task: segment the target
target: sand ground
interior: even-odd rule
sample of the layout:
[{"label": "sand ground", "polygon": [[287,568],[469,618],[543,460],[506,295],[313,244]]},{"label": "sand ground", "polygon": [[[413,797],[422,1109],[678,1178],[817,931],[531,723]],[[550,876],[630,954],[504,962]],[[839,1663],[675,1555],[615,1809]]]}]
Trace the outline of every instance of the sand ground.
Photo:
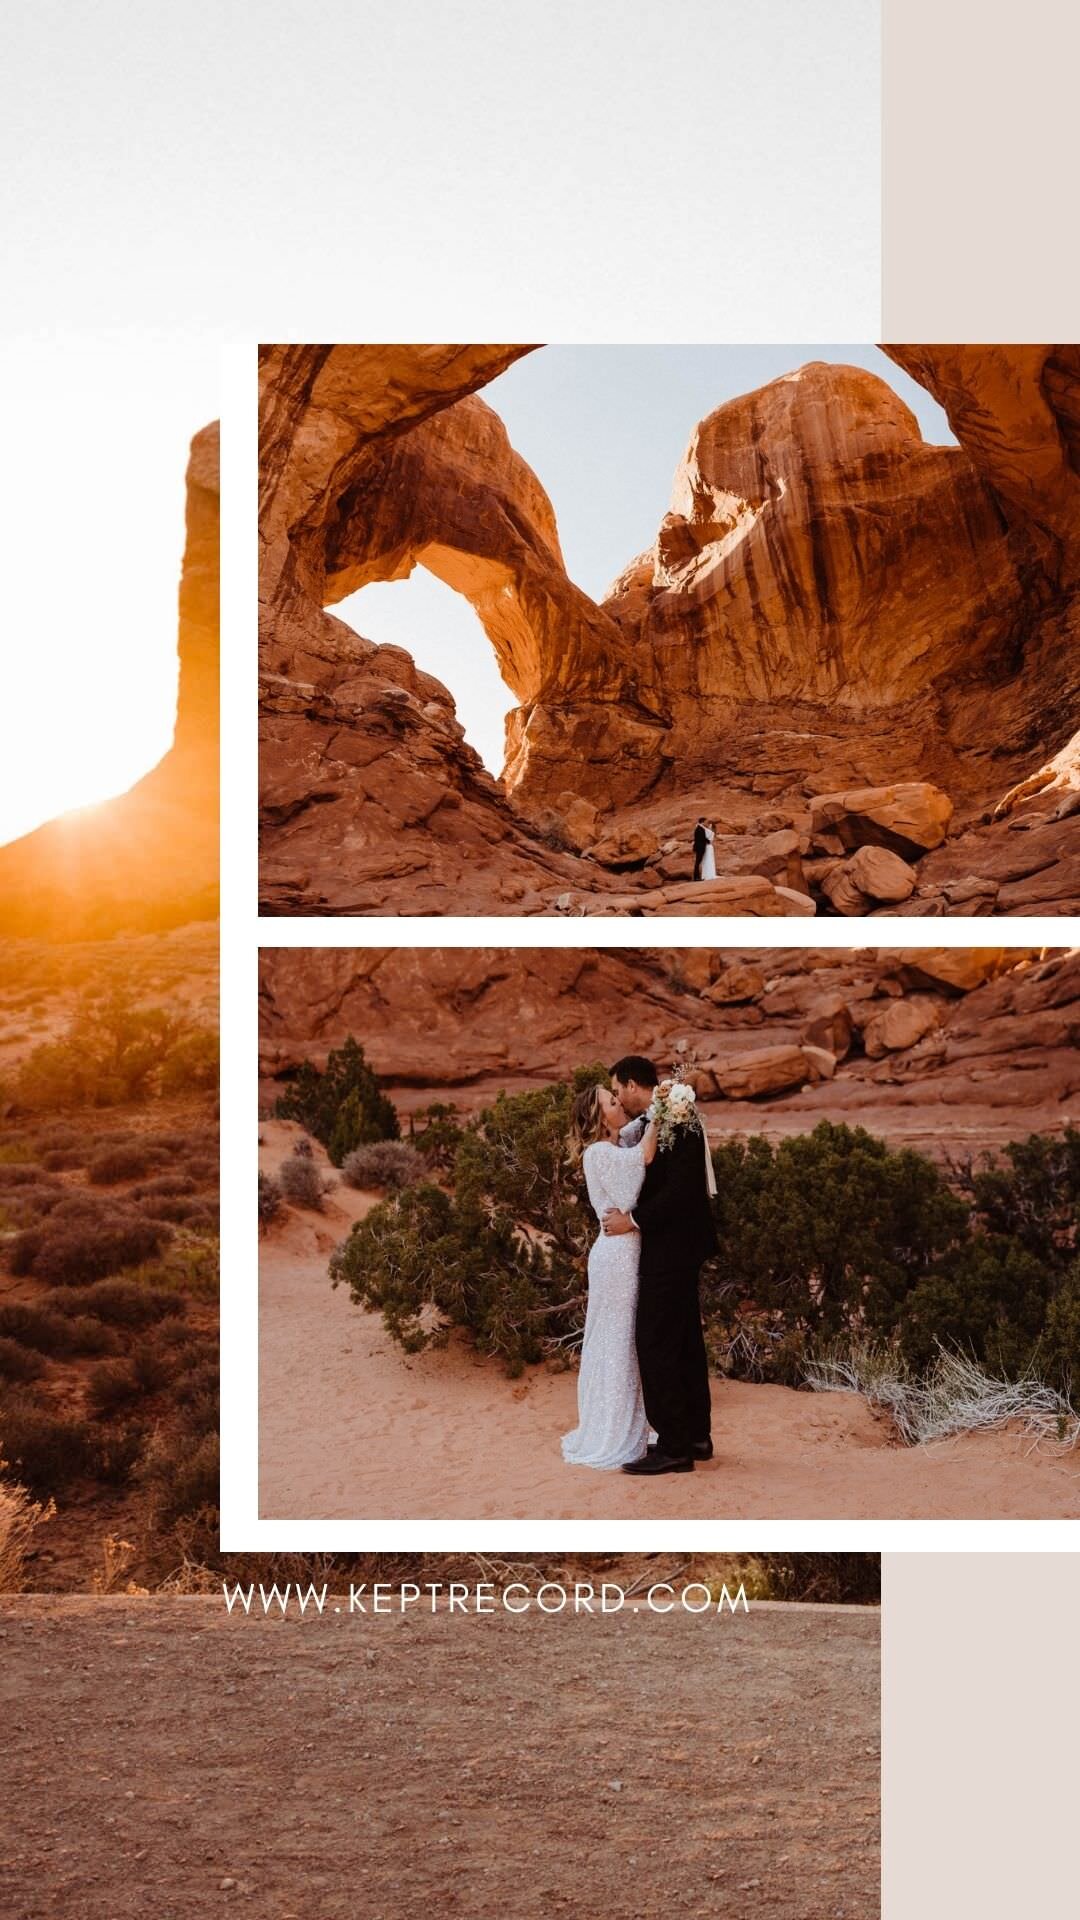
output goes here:
[{"label": "sand ground", "polygon": [[[345,1288],[331,1289],[326,1272],[330,1251],[374,1200],[341,1185],[328,1197],[324,1214],[294,1211],[262,1241],[260,1267],[260,1511],[264,1518],[616,1518],[1027,1518],[1080,1516],[1080,1457],[1013,1431],[968,1436],[919,1448],[903,1447],[860,1397],[716,1380],[713,1385],[715,1458],[691,1474],[644,1482],[621,1474],[565,1466],[559,1436],[576,1424],[577,1373],[533,1369],[516,1382],[457,1343],[448,1350],[407,1356],[387,1336],[380,1318],[354,1307]],[[263,1124],[262,1162],[270,1171],[278,1165],[299,1129],[272,1120]]]},{"label": "sand ground", "polygon": [[879,1913],[879,1618],[875,1609],[765,1607],[743,1615],[541,1615],[246,1618],[227,1614],[221,1599],[30,1598],[0,1604],[5,1841],[0,1847],[0,1910],[12,1920],[198,1920],[234,1911],[263,1920],[389,1920],[458,1912],[486,1920],[594,1913],[612,1920],[739,1913],[785,1920],[870,1920]]}]

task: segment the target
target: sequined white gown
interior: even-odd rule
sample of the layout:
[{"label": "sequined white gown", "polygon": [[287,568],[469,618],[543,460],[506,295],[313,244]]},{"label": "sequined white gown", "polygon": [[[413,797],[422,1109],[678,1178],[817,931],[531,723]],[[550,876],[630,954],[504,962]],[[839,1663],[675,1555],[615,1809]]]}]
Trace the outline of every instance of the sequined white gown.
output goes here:
[{"label": "sequined white gown", "polygon": [[[578,1385],[579,1426],[562,1438],[563,1457],[569,1463],[611,1470],[642,1456],[653,1435],[645,1416],[635,1344],[635,1330],[640,1242],[638,1234],[606,1236],[601,1232],[590,1248],[588,1260],[588,1301]],[[586,1148],[582,1162],[590,1203],[599,1220],[607,1207],[630,1211],[641,1193],[645,1169],[640,1145],[619,1147],[607,1142],[595,1142]]]}]

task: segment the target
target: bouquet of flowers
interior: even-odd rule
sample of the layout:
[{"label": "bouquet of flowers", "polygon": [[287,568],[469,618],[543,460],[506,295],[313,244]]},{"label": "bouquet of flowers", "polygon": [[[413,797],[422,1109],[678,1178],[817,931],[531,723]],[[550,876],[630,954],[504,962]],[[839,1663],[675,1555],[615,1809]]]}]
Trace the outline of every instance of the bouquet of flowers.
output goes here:
[{"label": "bouquet of flowers", "polygon": [[677,1133],[684,1129],[701,1132],[701,1122],[696,1110],[696,1095],[692,1086],[676,1077],[659,1082],[647,1114],[648,1119],[658,1123],[658,1147],[662,1150],[671,1146]]}]

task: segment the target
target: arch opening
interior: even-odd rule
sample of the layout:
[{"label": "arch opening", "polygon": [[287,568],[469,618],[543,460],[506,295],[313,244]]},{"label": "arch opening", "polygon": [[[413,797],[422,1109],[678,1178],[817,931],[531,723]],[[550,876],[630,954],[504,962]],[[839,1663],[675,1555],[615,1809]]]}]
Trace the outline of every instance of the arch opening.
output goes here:
[{"label": "arch opening", "polygon": [[404,648],[420,670],[433,676],[450,691],[467,741],[495,779],[502,779],[506,754],[506,719],[518,700],[501,675],[495,650],[480,618],[466,595],[418,563],[407,577],[368,583],[327,608],[369,641]]}]

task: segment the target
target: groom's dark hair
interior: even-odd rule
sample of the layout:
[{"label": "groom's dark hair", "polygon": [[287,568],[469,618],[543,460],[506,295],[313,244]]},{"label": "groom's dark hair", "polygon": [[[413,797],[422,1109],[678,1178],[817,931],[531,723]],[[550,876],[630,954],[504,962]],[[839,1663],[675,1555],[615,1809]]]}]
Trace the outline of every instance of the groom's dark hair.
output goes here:
[{"label": "groom's dark hair", "polygon": [[658,1084],[658,1075],[652,1062],[643,1056],[628,1055],[621,1058],[610,1068],[611,1076],[624,1084],[633,1081],[644,1087],[652,1087]]}]

